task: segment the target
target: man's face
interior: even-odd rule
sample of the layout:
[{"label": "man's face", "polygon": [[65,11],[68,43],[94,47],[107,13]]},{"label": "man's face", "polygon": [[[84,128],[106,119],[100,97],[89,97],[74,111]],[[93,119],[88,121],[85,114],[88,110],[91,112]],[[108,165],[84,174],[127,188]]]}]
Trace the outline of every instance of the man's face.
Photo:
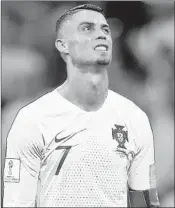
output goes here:
[{"label": "man's face", "polygon": [[105,18],[101,13],[95,11],[87,10],[83,10],[74,14],[66,24],[65,27],[65,36],[67,39],[68,51],[73,63],[77,65],[92,65],[96,64],[103,65],[107,65],[111,62],[112,56],[112,42],[110,30]]}]

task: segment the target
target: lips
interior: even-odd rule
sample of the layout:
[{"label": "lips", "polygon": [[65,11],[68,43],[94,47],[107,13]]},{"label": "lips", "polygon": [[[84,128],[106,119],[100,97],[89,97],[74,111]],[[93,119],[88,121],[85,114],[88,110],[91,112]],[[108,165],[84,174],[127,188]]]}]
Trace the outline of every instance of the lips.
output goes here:
[{"label": "lips", "polygon": [[95,46],[94,50],[99,51],[108,51],[108,45],[104,44],[100,44],[96,46]]}]

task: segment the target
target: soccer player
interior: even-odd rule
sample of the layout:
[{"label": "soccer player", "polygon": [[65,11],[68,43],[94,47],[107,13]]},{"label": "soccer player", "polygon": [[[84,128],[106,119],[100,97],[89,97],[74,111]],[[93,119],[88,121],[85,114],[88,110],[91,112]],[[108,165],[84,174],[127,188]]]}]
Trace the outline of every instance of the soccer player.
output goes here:
[{"label": "soccer player", "polygon": [[152,131],[146,114],[131,101],[108,89],[108,80],[107,69],[111,61],[112,53],[112,42],[110,29],[102,10],[98,6],[86,4],[70,9],[58,19],[56,28],[57,34],[55,45],[67,65],[67,79],[62,85],[21,109],[16,118],[8,135],[6,159],[4,173],[4,206],[11,207],[35,207],[124,207],[128,207],[128,197],[131,205],[135,202],[128,192],[133,196],[136,193],[141,193],[145,200],[145,206],[158,207],[159,203],[156,190],[154,151]]}]

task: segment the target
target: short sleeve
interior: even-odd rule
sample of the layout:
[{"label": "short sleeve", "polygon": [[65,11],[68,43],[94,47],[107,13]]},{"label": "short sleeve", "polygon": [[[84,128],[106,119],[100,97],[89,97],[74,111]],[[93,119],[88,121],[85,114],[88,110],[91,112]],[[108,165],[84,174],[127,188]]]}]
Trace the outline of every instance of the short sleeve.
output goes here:
[{"label": "short sleeve", "polygon": [[35,117],[31,118],[24,110],[21,110],[16,117],[10,130],[7,139],[7,145],[5,162],[4,175],[4,192],[3,207],[24,207],[26,206],[31,207],[35,207],[35,200],[37,189],[37,185],[40,168],[40,164],[42,157],[43,144],[42,135],[39,130],[35,122],[36,118]]},{"label": "short sleeve", "polygon": [[154,184],[153,176],[155,179],[155,168],[154,147],[153,134],[148,118],[144,112],[143,111],[139,111],[139,113],[136,113],[133,123],[134,128],[136,132],[137,138],[137,143],[139,147],[139,150],[134,159],[131,165],[128,176],[128,181],[130,188],[134,189],[135,190],[146,190],[151,188],[151,186],[154,186],[153,182]]}]

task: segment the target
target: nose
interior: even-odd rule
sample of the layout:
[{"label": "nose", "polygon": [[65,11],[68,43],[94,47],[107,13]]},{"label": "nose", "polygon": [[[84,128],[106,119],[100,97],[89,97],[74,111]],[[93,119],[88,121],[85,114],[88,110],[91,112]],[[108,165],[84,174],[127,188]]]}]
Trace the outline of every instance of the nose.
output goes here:
[{"label": "nose", "polygon": [[107,40],[106,36],[99,36],[95,39],[100,40]]},{"label": "nose", "polygon": [[106,35],[102,29],[100,29],[96,31],[96,37],[97,35],[96,40],[107,40],[107,36]]}]

